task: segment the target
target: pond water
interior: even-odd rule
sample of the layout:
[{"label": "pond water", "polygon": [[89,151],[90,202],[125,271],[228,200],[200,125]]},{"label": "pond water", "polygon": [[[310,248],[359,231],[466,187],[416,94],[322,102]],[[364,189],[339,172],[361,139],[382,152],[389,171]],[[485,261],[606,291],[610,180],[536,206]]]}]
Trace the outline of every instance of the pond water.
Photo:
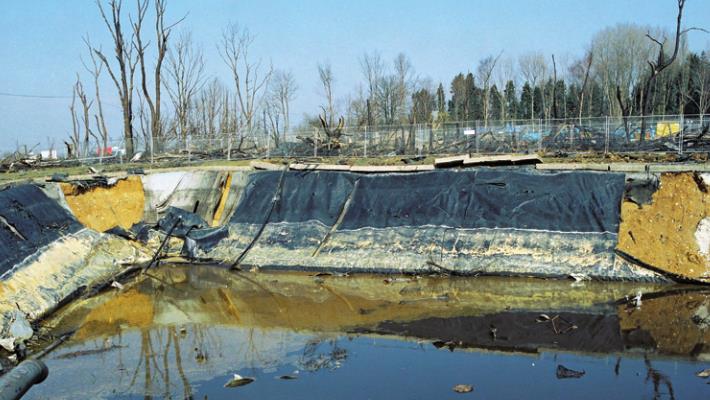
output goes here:
[{"label": "pond water", "polygon": [[[646,399],[653,398],[694,399],[710,397],[710,380],[695,375],[710,366],[710,291],[704,287],[560,281],[484,277],[472,278],[439,277],[325,276],[279,272],[235,272],[214,266],[172,266],[163,266],[115,290],[67,306],[43,325],[45,333],[58,336],[72,331],[71,338],[43,358],[50,370],[48,380],[30,390],[26,399],[236,398],[253,399],[418,399],[447,398]],[[228,387],[235,374],[255,379],[247,385]],[[470,385],[473,391],[459,394],[452,389],[457,385]]]}]

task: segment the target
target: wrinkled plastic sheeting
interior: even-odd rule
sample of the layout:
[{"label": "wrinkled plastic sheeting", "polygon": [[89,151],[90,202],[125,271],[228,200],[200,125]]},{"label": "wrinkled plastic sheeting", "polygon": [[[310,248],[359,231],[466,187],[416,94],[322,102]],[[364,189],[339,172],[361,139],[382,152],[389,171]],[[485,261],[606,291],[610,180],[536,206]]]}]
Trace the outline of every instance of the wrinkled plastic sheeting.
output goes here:
[{"label": "wrinkled plastic sheeting", "polygon": [[101,233],[88,229],[83,229],[73,234],[64,236],[46,245],[14,266],[12,270],[5,274],[0,282],[0,304],[1,326],[5,327],[9,326],[12,312],[18,308],[28,315],[30,321],[46,316],[77,292],[107,280],[127,265],[148,261],[150,255],[140,246],[115,236]]},{"label": "wrinkled plastic sheeting", "polygon": [[64,236],[72,234],[83,228],[70,212],[54,200],[47,196],[44,191],[35,185],[26,184],[7,188],[0,191],[0,274],[5,274],[14,266],[43,247]]},{"label": "wrinkled plastic sheeting", "polygon": [[230,174],[224,171],[181,171],[179,172],[171,172],[150,174],[142,177],[145,197],[144,222],[155,223],[160,220],[170,207],[178,208],[199,215],[204,221],[213,221],[221,199],[223,195],[223,190]]},{"label": "wrinkled plastic sheeting", "polygon": [[[353,192],[352,204],[340,224],[340,229],[385,228],[408,226],[441,226],[470,229],[489,228],[529,229],[560,232],[617,233],[619,222],[619,207],[625,187],[623,174],[583,172],[561,172],[553,173],[501,168],[495,169],[482,168],[473,170],[451,171],[436,171],[414,174],[396,174],[362,175],[338,172],[290,172],[286,174],[280,196],[270,222],[301,222],[315,220],[327,225],[333,225],[348,196]],[[231,223],[259,223],[267,213],[276,190],[281,172],[269,171],[252,175]],[[359,181],[358,190],[353,193],[354,182]]]},{"label": "wrinkled plastic sheeting", "polygon": [[[565,277],[575,273],[599,279],[638,280],[664,280],[660,274],[617,261],[614,253],[619,223],[620,205],[625,189],[623,174],[583,172],[538,172],[529,170],[481,168],[456,172],[440,171],[409,175],[403,174],[363,175],[338,172],[288,172],[279,190],[280,172],[262,172],[251,175],[229,224],[229,235],[205,254],[216,259],[232,261],[257,238],[243,261],[247,265],[370,272],[422,273],[444,271],[465,274],[491,274]],[[273,210],[266,225],[262,228],[273,202]]]},{"label": "wrinkled plastic sheeting", "polygon": [[19,336],[17,332],[7,332],[9,328],[17,327],[17,317],[13,315],[19,309],[32,320],[42,317],[57,307],[79,290],[93,285],[106,279],[119,271],[122,265],[138,262],[150,258],[141,247],[116,236],[103,234],[83,227],[60,201],[46,194],[57,194],[54,186],[42,188],[31,184],[12,186],[0,192],[0,281],[0,314],[3,338]]},{"label": "wrinkled plastic sheeting", "polygon": [[198,215],[175,207],[169,207],[165,214],[158,222],[157,229],[166,234],[170,232],[172,236],[185,239],[182,254],[190,258],[198,258],[198,251],[207,252],[211,250],[215,245],[228,236],[228,228],[223,226],[215,228],[209,227],[209,224]]}]

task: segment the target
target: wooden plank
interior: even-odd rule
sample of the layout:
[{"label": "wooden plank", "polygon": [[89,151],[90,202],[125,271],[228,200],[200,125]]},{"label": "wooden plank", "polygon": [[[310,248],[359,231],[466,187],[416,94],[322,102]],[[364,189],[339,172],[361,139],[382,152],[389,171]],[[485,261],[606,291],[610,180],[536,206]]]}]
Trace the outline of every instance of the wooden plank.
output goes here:
[{"label": "wooden plank", "polygon": [[350,168],[350,172],[365,173],[389,173],[412,172],[417,172],[417,165],[395,165],[393,166],[354,166]]},{"label": "wooden plank", "polygon": [[292,163],[290,164],[289,165],[289,169],[292,170],[302,171],[303,170],[314,170],[316,165],[317,164],[308,164],[296,163]]},{"label": "wooden plank", "polygon": [[463,161],[463,166],[480,166],[511,165],[534,164],[542,163],[542,160],[535,154],[528,155],[500,155],[476,157],[471,157]]},{"label": "wooden plank", "polygon": [[653,173],[666,172],[683,172],[687,171],[702,172],[706,172],[710,171],[710,163],[705,163],[699,164],[653,164],[649,165],[649,171]]},{"label": "wooden plank", "polygon": [[541,170],[581,170],[604,171],[609,171],[610,169],[609,164],[603,163],[550,163],[548,164],[540,164],[536,165],[536,169]]},{"label": "wooden plank", "polygon": [[289,169],[294,170],[308,170],[331,171],[350,171],[350,165],[324,164],[314,163],[310,164],[294,163],[289,165]]},{"label": "wooden plank", "polygon": [[465,160],[469,159],[469,155],[468,154],[464,155],[460,155],[440,158],[435,159],[434,163],[435,167],[448,167],[457,165],[461,165]]},{"label": "wooden plank", "polygon": [[349,165],[327,164],[317,164],[316,167],[317,170],[328,171],[350,171],[351,167]]},{"label": "wooden plank", "polygon": [[250,166],[254,169],[261,170],[282,170],[283,166],[278,165],[266,162],[258,161],[255,160],[250,162]]}]

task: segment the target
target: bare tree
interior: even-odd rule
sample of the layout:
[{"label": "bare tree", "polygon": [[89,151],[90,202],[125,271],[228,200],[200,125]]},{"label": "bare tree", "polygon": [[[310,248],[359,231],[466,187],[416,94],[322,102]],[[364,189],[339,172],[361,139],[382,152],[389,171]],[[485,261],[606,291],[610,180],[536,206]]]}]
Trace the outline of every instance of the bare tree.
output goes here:
[{"label": "bare tree", "polygon": [[477,68],[477,73],[479,78],[483,84],[483,105],[484,125],[487,129],[488,123],[488,119],[490,115],[490,84],[496,65],[502,54],[502,50],[495,58],[492,56],[488,56],[481,60]]},{"label": "bare tree", "polygon": [[281,137],[280,133],[283,133],[283,140],[286,141],[286,135],[290,129],[290,107],[291,103],[295,98],[295,94],[298,88],[293,74],[289,71],[278,70],[274,72],[273,77],[270,83],[267,99],[267,114],[268,114],[275,144],[277,146]]},{"label": "bare tree", "polygon": [[196,121],[194,125],[198,127],[205,137],[209,138],[213,138],[217,130],[219,123],[220,116],[223,111],[223,107],[228,106],[228,98],[224,101],[226,89],[217,78],[213,78],[203,89],[195,101],[196,103],[195,107],[196,111],[195,115]]},{"label": "bare tree", "polygon": [[323,118],[327,124],[327,126],[332,126],[334,123],[334,118],[335,110],[333,90],[334,78],[330,63],[319,63],[317,67],[318,69],[319,78],[321,85],[322,95],[324,98],[324,103],[321,107],[324,113]]},{"label": "bare tree", "polygon": [[412,93],[416,83],[412,64],[404,53],[399,53],[394,60],[394,70],[396,78],[396,89],[398,108],[395,113],[398,115],[393,115],[393,119],[397,120],[397,119],[401,120],[406,117],[407,111],[407,104],[410,98],[410,93]]},{"label": "bare tree", "polygon": [[508,82],[512,82],[515,87],[517,76],[513,59],[506,57],[498,60],[498,68],[493,70],[496,78],[496,84],[500,90],[498,91],[499,101],[502,106],[501,109],[501,119],[505,120],[508,118],[515,118],[515,115],[508,115],[508,107],[506,106],[507,100],[504,88],[507,87]]},{"label": "bare tree", "polygon": [[148,89],[148,79],[146,71],[145,51],[149,44],[144,44],[141,36],[142,24],[144,18],[148,7],[148,0],[137,0],[138,6],[138,16],[133,26],[135,45],[140,66],[141,78],[141,86],[143,97],[147,104],[150,112],[150,129],[154,144],[159,143],[162,136],[163,122],[161,119],[161,107],[162,69],[166,54],[168,50],[168,41],[173,28],[182,21],[184,17],[176,22],[167,26],[164,23],[166,8],[166,4],[165,0],[154,0],[155,10],[156,59],[155,66],[153,72],[153,94]]},{"label": "bare tree", "polygon": [[[653,50],[648,41],[644,36],[652,28],[629,24],[619,24],[602,30],[595,35],[592,41],[592,50],[595,60],[593,74],[603,88],[608,105],[607,114],[616,115],[623,118],[627,142],[631,140],[631,133],[629,123],[629,117],[637,108],[637,101],[633,91],[640,86],[645,65],[650,58]],[[639,103],[644,103],[642,98]]]},{"label": "bare tree", "polygon": [[87,157],[90,146],[90,138],[93,137],[97,140],[97,144],[100,144],[98,139],[91,129],[90,110],[94,100],[89,100],[82,83],[78,74],[74,87],[74,91],[82,106],[82,119],[84,131],[83,140],[80,152],[83,157]]},{"label": "bare tree", "polygon": [[[544,81],[547,73],[547,65],[544,54],[535,52],[537,53],[530,53],[522,55],[519,59],[519,66],[521,72],[527,81],[531,84],[533,91],[537,87],[538,83]],[[531,112],[530,118],[534,118],[534,94],[531,97],[530,113]]]},{"label": "bare tree", "polygon": [[67,154],[68,158],[78,158],[79,154],[78,150],[80,142],[80,129],[77,115],[76,114],[76,83],[72,88],[72,100],[69,109],[71,114],[72,120],[72,132],[70,138],[71,143],[64,141],[67,148]]},{"label": "bare tree", "polygon": [[102,4],[101,0],[96,1],[102,18],[113,39],[114,55],[117,65],[113,66],[100,48],[93,48],[93,52],[104,65],[116,87],[121,103],[123,118],[123,131],[127,154],[131,156],[134,151],[133,134],[133,99],[135,70],[138,60],[134,52],[133,39],[124,31],[122,23],[122,0],[109,0],[108,4],[110,8],[110,18],[106,13]]},{"label": "bare tree", "polygon": [[262,103],[263,96],[273,70],[271,64],[264,73],[261,60],[255,61],[250,58],[249,51],[255,39],[246,28],[242,29],[237,24],[232,24],[223,31],[222,39],[219,45],[220,55],[231,71],[235,87],[235,91],[239,107],[239,125],[245,127],[251,134],[258,105]]},{"label": "bare tree", "polygon": [[146,106],[145,101],[142,95],[138,92],[138,106],[137,113],[138,127],[138,131],[143,139],[143,143],[149,143],[151,139],[151,135],[150,120]]},{"label": "bare tree", "polygon": [[703,30],[698,28],[692,28],[682,29],[682,16],[685,0],[678,0],[678,12],[676,22],[676,28],[673,52],[669,58],[664,51],[664,45],[665,39],[661,40],[653,36],[648,31],[645,36],[658,46],[658,54],[656,60],[651,61],[647,61],[649,68],[649,72],[643,90],[644,94],[642,100],[641,115],[642,117],[640,138],[641,142],[645,140],[646,126],[646,118],[642,118],[649,112],[649,100],[651,87],[660,73],[671,65],[675,60],[679,52],[681,40],[682,36],[689,31],[694,30]]},{"label": "bare tree", "polygon": [[82,62],[86,70],[92,75],[95,89],[95,98],[98,114],[95,113],[94,116],[101,143],[100,142],[99,156],[103,157],[108,144],[109,134],[106,126],[100,92],[99,78],[100,78],[103,68],[103,64],[98,60],[91,44],[88,36],[84,37],[84,42],[88,48],[91,62],[90,66]]},{"label": "bare tree", "polygon": [[204,61],[202,51],[193,45],[191,33],[182,33],[168,53],[167,83],[165,87],[173,105],[176,120],[175,127],[175,133],[178,138],[185,140],[190,132],[190,111],[193,105],[193,100],[204,84]]},{"label": "bare tree", "polygon": [[700,115],[700,123],[703,123],[704,114],[710,111],[710,47],[708,50],[704,51],[701,56],[696,58],[697,65],[695,69],[698,73],[693,74],[689,77],[688,84],[689,88],[686,94],[687,99],[696,106]]},{"label": "bare tree", "polygon": [[578,122],[581,126],[582,121],[581,121],[590,73],[593,61],[593,50],[590,48],[582,59],[574,63],[570,68],[570,72],[572,76],[577,78],[581,82],[579,90],[577,103],[578,105]]},{"label": "bare tree", "polygon": [[381,56],[377,51],[370,53],[366,53],[361,57],[360,62],[361,70],[366,81],[366,98],[365,103],[367,118],[367,126],[376,125],[378,120],[378,114],[379,107],[377,103],[377,98],[379,90],[379,85],[383,77],[385,68]]}]

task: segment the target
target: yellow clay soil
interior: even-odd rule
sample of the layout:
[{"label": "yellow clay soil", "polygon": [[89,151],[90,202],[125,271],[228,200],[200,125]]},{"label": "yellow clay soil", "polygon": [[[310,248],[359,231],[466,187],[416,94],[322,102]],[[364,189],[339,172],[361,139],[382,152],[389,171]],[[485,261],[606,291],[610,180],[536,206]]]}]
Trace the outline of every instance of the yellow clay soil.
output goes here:
[{"label": "yellow clay soil", "polygon": [[114,185],[109,187],[97,187],[81,193],[77,186],[67,183],[60,184],[68,205],[78,220],[84,225],[92,229],[102,232],[117,226],[127,229],[136,223],[142,221],[144,206],[144,194],[142,182],[140,177],[133,176],[120,180]]},{"label": "yellow clay soil", "polygon": [[693,173],[672,174],[668,173],[661,176],[659,189],[653,194],[652,203],[642,206],[626,201],[622,204],[618,248],[621,251],[648,265],[675,275],[696,280],[710,281],[710,261],[701,253],[695,238],[695,233],[700,222],[710,214],[710,195],[701,180],[695,178]]}]

